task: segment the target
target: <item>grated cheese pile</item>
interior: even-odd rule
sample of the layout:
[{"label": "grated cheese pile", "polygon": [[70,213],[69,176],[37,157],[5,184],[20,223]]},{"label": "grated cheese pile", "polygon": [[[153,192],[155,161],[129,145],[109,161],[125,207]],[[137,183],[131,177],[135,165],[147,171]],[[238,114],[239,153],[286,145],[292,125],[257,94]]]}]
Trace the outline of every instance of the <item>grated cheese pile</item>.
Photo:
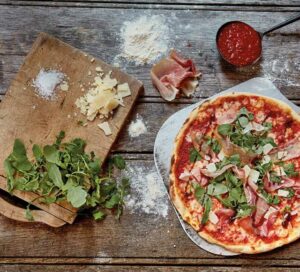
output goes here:
[{"label": "grated cheese pile", "polygon": [[147,132],[147,129],[143,121],[142,117],[138,116],[136,120],[137,121],[132,121],[130,125],[128,130],[129,134],[130,137],[134,138],[139,136]]},{"label": "grated cheese pile", "polygon": [[[119,84],[117,80],[111,77],[111,71],[107,74],[103,73],[101,68],[97,66],[96,70],[98,74],[94,79],[91,89],[89,89],[85,95],[81,97],[76,100],[75,105],[80,109],[81,113],[87,116],[87,120],[92,121],[99,115],[100,119],[104,119],[108,118],[119,105],[124,106],[123,99],[124,98],[131,95],[131,92],[128,83]],[[112,134],[111,130],[107,121],[98,124],[99,128],[103,130],[106,136]]]},{"label": "grated cheese pile", "polygon": [[134,62],[137,65],[151,64],[159,57],[167,52],[169,45],[169,28],[164,17],[156,15],[148,16],[144,15],[135,20],[124,22],[123,26],[121,30],[122,48],[122,52],[116,57],[115,62],[118,62],[119,59],[123,59]]},{"label": "grated cheese pile", "polygon": [[45,71],[44,69],[41,69],[38,74],[36,78],[33,81],[33,86],[35,89],[38,95],[45,99],[53,99],[55,96],[55,90],[57,86],[61,83],[62,83],[62,90],[66,91],[68,90],[68,86],[67,82],[63,81],[65,77],[65,74],[56,70],[49,70]]}]

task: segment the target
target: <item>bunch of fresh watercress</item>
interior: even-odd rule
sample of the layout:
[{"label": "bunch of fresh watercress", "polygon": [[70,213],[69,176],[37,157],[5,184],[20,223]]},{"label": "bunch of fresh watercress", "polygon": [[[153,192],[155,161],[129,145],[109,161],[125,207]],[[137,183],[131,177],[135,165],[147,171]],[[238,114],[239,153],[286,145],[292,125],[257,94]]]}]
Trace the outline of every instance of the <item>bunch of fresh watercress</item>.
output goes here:
[{"label": "bunch of fresh watercress", "polygon": [[[129,187],[129,180],[125,177],[119,182],[113,177],[112,172],[114,166],[120,169],[125,169],[125,160],[120,156],[116,156],[109,160],[107,173],[103,172],[100,159],[95,157],[93,151],[89,154],[85,152],[85,148],[86,142],[82,139],[78,138],[74,139],[69,142],[62,143],[65,134],[62,130],[57,137],[54,144],[42,147],[36,144],[33,145],[32,150],[34,156],[34,160],[30,161],[27,156],[26,148],[20,139],[16,139],[11,153],[4,162],[4,166],[7,178],[8,189],[11,193],[14,189],[36,193],[40,195],[39,201],[47,204],[56,203],[62,201],[67,201],[74,207],[79,209],[79,211],[90,209],[95,219],[99,220],[105,217],[107,210],[111,210],[118,219],[122,213],[124,204],[124,196],[128,193]],[[28,208],[26,212],[26,217],[33,219]]]}]

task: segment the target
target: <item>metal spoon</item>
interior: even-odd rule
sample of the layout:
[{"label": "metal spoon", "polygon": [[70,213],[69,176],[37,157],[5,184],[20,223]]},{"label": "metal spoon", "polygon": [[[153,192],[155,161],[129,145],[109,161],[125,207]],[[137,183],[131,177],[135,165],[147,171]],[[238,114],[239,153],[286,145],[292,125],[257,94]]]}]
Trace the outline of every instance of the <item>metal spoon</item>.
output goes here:
[{"label": "metal spoon", "polygon": [[[262,40],[265,35],[276,30],[294,22],[300,19],[300,14],[298,13],[297,15],[279,24],[278,24],[263,32],[259,32],[257,31],[251,26],[243,22],[239,21],[230,21],[224,24],[218,29],[216,37],[216,42],[218,51],[222,58],[229,63],[236,66],[235,64],[234,64],[224,56],[219,48],[218,43],[218,39],[220,34],[224,28],[226,26],[233,23],[242,23],[246,25],[259,34],[260,40],[260,47],[262,48]],[[246,66],[252,64],[253,64],[258,61],[261,57],[262,53],[262,49],[261,51],[260,54],[257,59],[256,59],[252,62],[245,65],[239,65],[242,66]]]}]

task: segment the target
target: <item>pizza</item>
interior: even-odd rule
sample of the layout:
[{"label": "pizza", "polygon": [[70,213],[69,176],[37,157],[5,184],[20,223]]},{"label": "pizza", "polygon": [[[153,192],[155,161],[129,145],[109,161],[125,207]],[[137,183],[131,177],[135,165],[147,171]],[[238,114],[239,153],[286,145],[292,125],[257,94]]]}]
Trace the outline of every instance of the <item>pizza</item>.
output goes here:
[{"label": "pizza", "polygon": [[198,233],[202,237],[211,243],[219,245],[233,252],[252,254],[268,251],[294,241],[300,237],[300,117],[287,105],[281,101],[248,93],[230,93],[205,102],[193,110],[176,137],[171,163],[170,178],[170,195],[174,205],[184,220],[192,226]]}]

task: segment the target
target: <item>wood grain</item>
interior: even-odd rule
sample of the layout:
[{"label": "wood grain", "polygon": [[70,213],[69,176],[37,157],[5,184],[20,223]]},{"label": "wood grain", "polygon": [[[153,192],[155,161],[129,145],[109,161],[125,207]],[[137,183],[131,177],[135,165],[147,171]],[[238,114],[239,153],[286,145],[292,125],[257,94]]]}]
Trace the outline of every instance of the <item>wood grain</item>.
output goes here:
[{"label": "wood grain", "polygon": [[[236,70],[221,61],[216,50],[214,37],[217,30],[224,22],[235,19],[244,20],[261,30],[283,20],[299,11],[299,1],[236,0],[198,1],[177,0],[173,1],[166,0],[159,6],[155,0],[132,1],[118,1],[109,3],[105,1],[54,1],[50,2],[30,1],[3,1],[0,10],[0,93],[4,94],[39,31],[46,31],[71,44],[112,64],[115,56],[120,53],[120,29],[124,21],[132,20],[143,14],[157,14],[169,18],[172,44],[185,55],[195,59],[197,65],[203,72],[199,90],[193,99],[179,99],[173,103],[165,103],[152,86],[149,75],[150,64],[139,68],[129,64],[125,71],[143,81],[145,88],[145,93],[128,119],[113,150],[125,156],[129,168],[140,169],[146,173],[156,172],[152,157],[154,139],[159,128],[171,114],[188,105],[255,76],[266,75],[269,71],[263,68],[279,57],[289,60],[298,60],[300,56],[300,29],[297,23],[284,28],[269,36],[264,41],[264,57],[259,64],[249,69]],[[72,226],[65,226],[60,229],[54,229],[38,224],[15,223],[1,216],[0,221],[0,264],[11,264],[0,268],[5,271],[79,271],[198,271],[299,271],[300,266],[299,249],[299,241],[268,253],[252,256],[241,256],[228,258],[212,255],[196,247],[184,233],[170,205],[167,218],[127,210],[119,223],[109,216],[104,222],[97,222],[80,216]],[[288,85],[283,81],[276,80],[275,84],[286,96],[299,102],[299,71],[289,76],[297,84]],[[136,118],[137,114],[141,115],[146,123],[148,130],[144,137],[130,138],[127,131],[129,123]],[[132,178],[132,183],[137,182],[137,175]],[[191,28],[185,29],[189,24]],[[65,264],[77,264],[71,266]]]},{"label": "wood grain", "polygon": [[[12,204],[1,197],[0,198],[0,213],[10,219],[23,222],[32,223],[32,220],[30,220],[25,217],[26,209],[23,209]],[[66,222],[44,211],[38,210],[34,210],[30,212],[32,216],[34,221],[37,222],[44,223],[52,227],[60,227],[67,223]]]},{"label": "wood grain", "polygon": [[[1,129],[0,136],[0,144],[1,148],[0,161],[4,161],[11,152],[13,145],[13,139],[20,138],[28,147],[32,142],[44,145],[54,142],[56,135],[63,129],[66,133],[66,140],[73,138],[84,138],[87,143],[87,151],[92,151],[104,161],[106,158],[139,94],[142,90],[142,83],[99,60],[95,60],[76,49],[42,32],[38,37],[6,94],[0,106],[0,125]],[[112,131],[112,135],[108,137],[97,126],[98,118],[84,127],[77,124],[84,117],[76,117],[81,115],[75,104],[76,99],[82,95],[81,85],[88,87],[91,81],[88,71],[96,76],[95,69],[99,65],[105,74],[112,72],[112,77],[117,79],[121,83],[127,82],[132,92],[130,97],[124,99],[124,107],[119,107],[109,121]],[[42,68],[46,69],[58,69],[65,73],[70,86],[67,92],[60,91],[55,99],[47,100],[40,97],[35,93],[32,81]],[[73,222],[76,216],[76,211],[67,203],[45,205],[39,202],[35,193],[16,191],[12,192],[17,196],[62,219],[69,223]],[[3,164],[0,164],[0,188],[6,190],[6,180],[2,177],[5,176]]]},{"label": "wood grain", "polygon": [[[243,69],[234,69],[220,60],[218,53],[215,47],[215,35],[217,30],[224,22],[235,19],[244,21],[251,24],[259,30],[265,29],[295,14],[295,12],[286,12],[236,11],[190,10],[183,8],[179,10],[166,9],[161,10],[106,8],[81,8],[61,7],[57,9],[45,7],[15,7],[3,6],[0,10],[0,22],[4,27],[0,29],[0,55],[4,56],[0,59],[0,92],[4,93],[22,61],[25,55],[29,50],[39,31],[46,31],[80,49],[96,56],[110,63],[114,63],[114,57],[121,52],[120,28],[125,21],[132,20],[143,14],[155,14],[164,16],[169,19],[169,23],[171,30],[170,38],[171,46],[174,46],[186,56],[192,58],[203,73],[199,89],[194,97],[206,97],[256,76],[265,76],[272,72],[272,67],[267,67],[279,57],[293,62],[300,58],[299,45],[300,40],[299,31],[299,23],[295,23],[279,30],[264,39],[264,52],[263,59],[254,67]],[[137,67],[128,63],[126,71],[143,82],[145,86],[145,96],[159,97],[158,93],[152,85],[149,74],[151,65]],[[298,98],[298,86],[292,84],[288,85],[286,81],[275,80],[275,84],[287,96],[292,99]],[[295,72],[289,75],[290,80],[297,82],[299,75]],[[20,30],[25,24],[26,32]],[[171,26],[176,24],[176,28]]]},{"label": "wood grain", "polygon": [[[179,271],[185,272],[196,271],[215,272],[217,271],[230,272],[255,271],[260,272],[265,271],[265,268],[259,267],[255,267],[251,268],[247,267],[236,267],[214,266],[192,266],[188,267],[174,266],[169,267],[163,266],[122,266],[118,265],[114,266],[108,265],[102,266],[88,265],[90,266],[82,265],[60,265],[62,266],[40,265],[9,265],[11,266],[6,265],[1,267],[7,272],[17,272],[30,271],[34,272],[41,271],[48,272],[57,271],[55,272],[67,271],[71,272],[76,271],[97,272],[101,271],[110,272],[115,271],[124,272],[131,271],[160,272],[168,272],[172,271],[176,272]],[[276,272],[280,271],[282,272],[289,271],[291,272],[298,271],[298,268],[288,268],[284,269],[276,267],[272,268],[268,268],[268,272]]]}]

